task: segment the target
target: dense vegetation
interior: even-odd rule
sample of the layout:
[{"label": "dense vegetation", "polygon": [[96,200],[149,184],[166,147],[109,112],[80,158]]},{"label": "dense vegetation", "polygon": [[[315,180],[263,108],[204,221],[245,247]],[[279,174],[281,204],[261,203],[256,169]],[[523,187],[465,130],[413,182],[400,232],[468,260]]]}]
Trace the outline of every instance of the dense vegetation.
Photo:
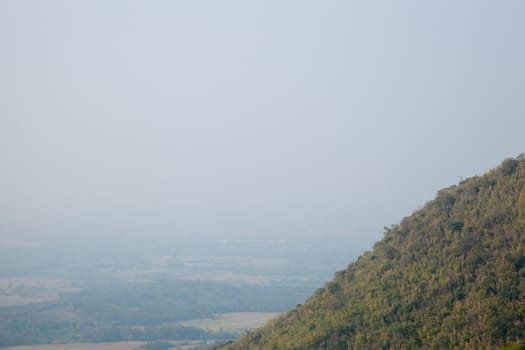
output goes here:
[{"label": "dense vegetation", "polygon": [[304,300],[304,293],[312,290],[310,286],[261,286],[245,284],[235,286],[231,284],[206,281],[161,280],[147,283],[123,283],[104,285],[77,292],[63,293],[56,301],[6,307],[0,307],[0,346],[27,344],[38,344],[78,342],[95,342],[141,340],[232,339],[239,335],[210,331],[177,325],[178,321],[209,317],[216,313],[248,311],[267,312],[277,312],[291,308],[299,300]]},{"label": "dense vegetation", "polygon": [[439,191],[435,199],[396,225],[386,229],[384,239],[374,245],[373,250],[365,253],[343,271],[336,273],[334,280],[317,291],[304,305],[300,305],[260,329],[249,333],[235,342],[224,345],[222,349],[474,349],[491,349],[498,348],[521,349],[525,331],[525,161],[523,155],[515,159],[507,159],[499,167],[480,177],[473,177],[449,188]]}]

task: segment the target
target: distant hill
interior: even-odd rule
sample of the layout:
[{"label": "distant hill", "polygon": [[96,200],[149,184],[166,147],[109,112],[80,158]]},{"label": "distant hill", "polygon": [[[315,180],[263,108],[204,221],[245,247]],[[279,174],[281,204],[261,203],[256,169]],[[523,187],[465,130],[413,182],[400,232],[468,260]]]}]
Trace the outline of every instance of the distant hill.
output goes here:
[{"label": "distant hill", "polygon": [[467,179],[459,184],[439,191],[436,198],[396,225],[385,229],[385,237],[373,246],[373,250],[365,253],[343,271],[337,272],[333,281],[328,283],[302,305],[271,321],[261,329],[251,332],[234,342],[226,344],[219,349],[475,349],[497,349],[509,344],[508,349],[522,349],[525,330],[525,155],[503,161],[500,166],[484,175]]}]

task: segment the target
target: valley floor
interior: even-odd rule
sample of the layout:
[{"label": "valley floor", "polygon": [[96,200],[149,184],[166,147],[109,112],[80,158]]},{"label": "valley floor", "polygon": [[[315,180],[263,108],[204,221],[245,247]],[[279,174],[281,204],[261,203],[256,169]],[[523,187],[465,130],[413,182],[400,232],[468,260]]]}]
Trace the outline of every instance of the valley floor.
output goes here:
[{"label": "valley floor", "polygon": [[[31,345],[8,347],[2,348],[2,350],[134,350],[147,343],[145,342],[136,342],[133,341],[129,342],[118,342],[96,343],[84,343],[62,344],[35,345]],[[194,341],[169,341],[174,345],[173,349],[184,350],[188,350],[198,346],[206,345],[205,341],[196,340]]]}]

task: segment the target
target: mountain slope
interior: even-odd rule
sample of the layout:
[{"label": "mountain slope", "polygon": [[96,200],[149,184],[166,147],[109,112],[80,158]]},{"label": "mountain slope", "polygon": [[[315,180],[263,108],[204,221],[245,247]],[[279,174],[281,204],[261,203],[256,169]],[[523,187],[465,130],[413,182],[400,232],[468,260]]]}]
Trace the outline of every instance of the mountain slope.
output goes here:
[{"label": "mountain slope", "polygon": [[523,338],[525,329],[525,159],[522,154],[518,159],[507,159],[499,167],[480,177],[473,177],[456,186],[439,191],[435,199],[396,226],[386,229],[384,239],[374,245],[373,250],[365,253],[343,271],[336,273],[334,280],[319,290],[306,302],[258,330],[249,333],[235,342],[223,345],[222,349],[458,349],[494,349]]}]

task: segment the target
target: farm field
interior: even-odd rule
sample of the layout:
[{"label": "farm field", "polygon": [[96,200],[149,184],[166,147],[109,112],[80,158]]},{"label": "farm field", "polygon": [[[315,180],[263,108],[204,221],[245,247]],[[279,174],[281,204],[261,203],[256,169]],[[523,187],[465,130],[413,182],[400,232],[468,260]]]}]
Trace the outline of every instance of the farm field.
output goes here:
[{"label": "farm field", "polygon": [[[147,342],[127,341],[129,342],[116,342],[94,343],[83,343],[61,344],[37,345],[32,345],[8,347],[2,348],[4,350],[131,350],[139,348]],[[197,340],[192,341],[169,341],[173,345],[173,349],[182,350],[188,350],[198,346],[210,345],[205,343],[207,341]]]},{"label": "farm field", "polygon": [[47,276],[31,275],[24,275],[12,276],[6,277],[0,277],[0,307],[5,306],[21,305],[56,300],[59,294],[65,292],[74,292],[82,290],[73,286],[69,281],[57,278],[51,278]]},{"label": "farm field", "polygon": [[234,313],[226,313],[218,314],[213,318],[198,319],[186,321],[180,323],[182,326],[206,329],[213,331],[240,332],[242,331],[260,327],[266,323],[269,320],[276,317],[282,313],[275,312],[238,312]]},{"label": "farm field", "polygon": [[2,348],[8,350],[92,350],[131,350],[136,348],[144,344],[146,342],[112,342],[108,343],[85,343],[63,344],[37,345],[18,346],[10,347]]}]

